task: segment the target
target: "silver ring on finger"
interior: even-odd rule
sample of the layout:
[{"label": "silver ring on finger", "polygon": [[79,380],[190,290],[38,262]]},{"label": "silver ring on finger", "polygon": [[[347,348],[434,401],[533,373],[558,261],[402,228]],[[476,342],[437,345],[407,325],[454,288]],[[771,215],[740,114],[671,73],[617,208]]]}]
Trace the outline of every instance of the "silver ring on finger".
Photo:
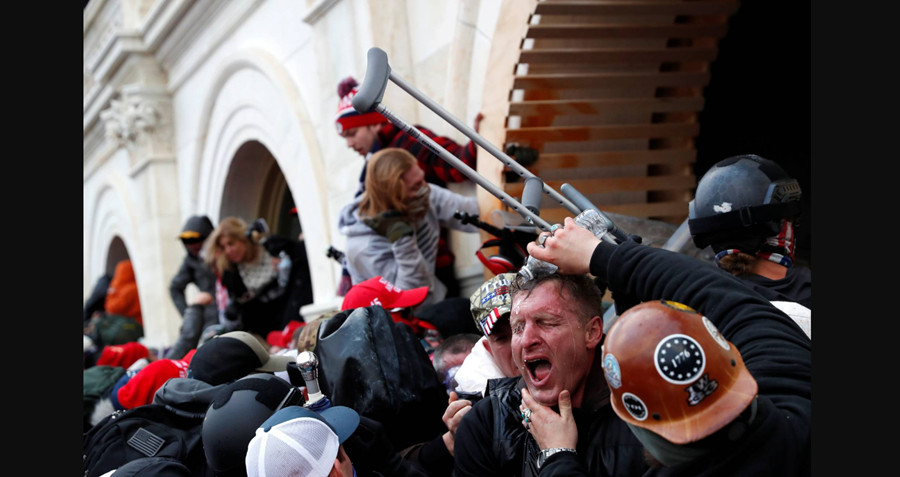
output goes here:
[{"label": "silver ring on finger", "polygon": [[551,236],[548,234],[541,234],[538,239],[538,245],[543,248],[546,240]]},{"label": "silver ring on finger", "polygon": [[557,223],[552,225],[549,232],[550,232],[550,236],[553,236],[556,230],[559,229],[564,228],[564,225],[560,224]]}]

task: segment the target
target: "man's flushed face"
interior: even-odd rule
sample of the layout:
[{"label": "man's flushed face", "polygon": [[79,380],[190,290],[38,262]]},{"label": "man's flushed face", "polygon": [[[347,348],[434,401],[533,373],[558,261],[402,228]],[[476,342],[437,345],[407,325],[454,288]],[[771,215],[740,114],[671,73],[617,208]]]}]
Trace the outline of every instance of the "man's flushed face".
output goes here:
[{"label": "man's flushed face", "polygon": [[377,136],[380,125],[370,125],[362,126],[341,131],[340,136],[346,140],[347,146],[351,148],[364,157],[368,154],[372,147]]},{"label": "man's flushed face", "polygon": [[555,280],[542,283],[529,292],[525,291],[517,293],[513,299],[510,320],[512,332],[511,347],[513,361],[523,376],[528,389],[537,401],[548,406],[556,406],[559,394],[564,389],[571,393],[573,406],[579,407],[583,398],[584,385],[591,368],[595,350],[602,336],[602,319],[598,316],[593,316],[586,326],[579,325],[579,311],[575,301],[565,290],[560,297],[558,284]]}]

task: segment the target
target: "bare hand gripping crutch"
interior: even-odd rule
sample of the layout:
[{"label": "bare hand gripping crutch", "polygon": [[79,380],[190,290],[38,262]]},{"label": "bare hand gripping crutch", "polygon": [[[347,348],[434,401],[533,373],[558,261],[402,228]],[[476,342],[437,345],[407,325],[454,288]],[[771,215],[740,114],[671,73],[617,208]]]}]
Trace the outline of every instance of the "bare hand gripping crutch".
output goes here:
[{"label": "bare hand gripping crutch", "polygon": [[[485,189],[506,205],[524,217],[526,221],[545,231],[551,231],[552,225],[539,217],[542,192],[547,194],[576,216],[588,209],[595,209],[599,214],[608,234],[603,234],[603,239],[613,243],[628,239],[604,213],[591,204],[589,200],[568,184],[562,184],[563,196],[543,181],[486,140],[475,131],[461,122],[390,70],[386,52],[374,46],[367,53],[367,68],[364,80],[352,102],[354,109],[361,113],[376,111],[437,155],[452,165],[471,180]],[[499,188],[413,126],[398,117],[381,103],[389,79],[422,103],[525,179],[521,203]]]}]

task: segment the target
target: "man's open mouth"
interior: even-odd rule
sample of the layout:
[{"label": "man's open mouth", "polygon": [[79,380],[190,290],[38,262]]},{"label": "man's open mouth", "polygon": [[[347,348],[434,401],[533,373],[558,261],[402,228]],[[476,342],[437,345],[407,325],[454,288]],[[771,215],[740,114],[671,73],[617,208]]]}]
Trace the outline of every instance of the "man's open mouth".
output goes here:
[{"label": "man's open mouth", "polygon": [[542,384],[549,376],[553,365],[546,358],[531,358],[524,360],[525,366],[531,378],[532,382],[536,385]]}]

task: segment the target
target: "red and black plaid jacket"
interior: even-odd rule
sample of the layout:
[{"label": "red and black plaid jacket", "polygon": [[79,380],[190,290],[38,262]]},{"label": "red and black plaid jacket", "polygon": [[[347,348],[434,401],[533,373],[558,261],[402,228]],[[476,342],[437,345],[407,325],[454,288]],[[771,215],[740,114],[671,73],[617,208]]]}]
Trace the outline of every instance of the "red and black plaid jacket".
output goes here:
[{"label": "red and black plaid jacket", "polygon": [[[384,124],[378,132],[378,139],[371,152],[373,153],[383,148],[394,147],[405,149],[417,158],[421,168],[425,171],[425,178],[427,182],[444,186],[451,182],[462,182],[469,179],[463,173],[432,152],[425,146],[393,124],[389,122]],[[462,146],[451,139],[437,134],[423,126],[415,125],[417,129],[455,156],[472,169],[476,169],[477,159],[477,147],[473,141],[469,141],[466,146]]]},{"label": "red and black plaid jacket", "polygon": [[[377,134],[377,138],[370,152],[372,154],[384,148],[394,147],[405,149],[417,158],[419,164],[425,173],[425,181],[445,187],[448,182],[462,182],[469,179],[463,173],[432,152],[425,146],[393,124],[389,122],[382,125]],[[417,129],[473,169],[477,167],[477,147],[472,140],[464,147],[449,138],[441,136],[422,126],[416,125]],[[455,258],[447,242],[447,231],[442,228],[436,263],[436,268],[444,268],[452,266]],[[366,168],[364,164],[360,178],[360,185],[357,195],[364,190]]]}]

